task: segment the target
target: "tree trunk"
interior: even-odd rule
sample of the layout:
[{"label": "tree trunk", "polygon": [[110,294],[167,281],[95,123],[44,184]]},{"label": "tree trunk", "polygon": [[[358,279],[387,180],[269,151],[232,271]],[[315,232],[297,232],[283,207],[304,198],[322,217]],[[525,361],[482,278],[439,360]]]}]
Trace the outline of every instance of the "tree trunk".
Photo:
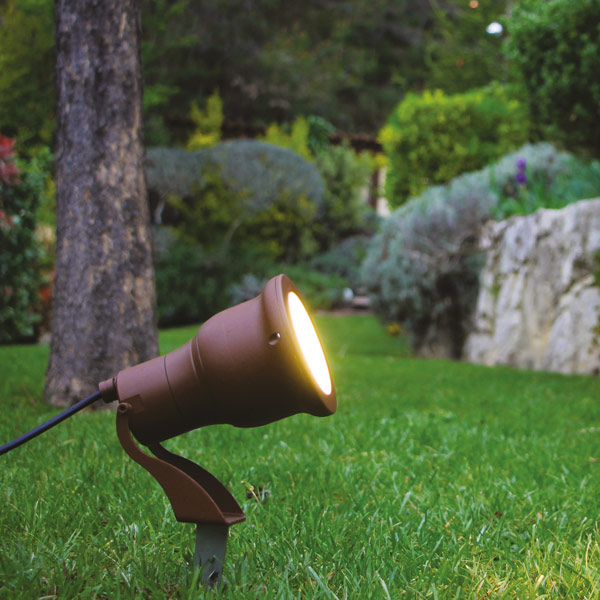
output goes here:
[{"label": "tree trunk", "polygon": [[139,55],[139,14],[136,0],[56,0],[57,64],[57,158],[56,162],[57,238],[51,349],[44,396],[53,405],[68,405],[96,390],[98,382],[112,376],[125,367],[156,356],[158,350],[155,311],[154,273],[152,262],[149,213],[144,179],[141,104],[141,69]]}]

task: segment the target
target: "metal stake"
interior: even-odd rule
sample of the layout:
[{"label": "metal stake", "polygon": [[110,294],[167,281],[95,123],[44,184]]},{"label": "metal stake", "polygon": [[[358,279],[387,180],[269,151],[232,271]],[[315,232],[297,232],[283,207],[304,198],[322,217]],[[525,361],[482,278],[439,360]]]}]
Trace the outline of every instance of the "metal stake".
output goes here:
[{"label": "metal stake", "polygon": [[224,564],[229,525],[208,523],[197,523],[195,542],[194,564],[195,568],[202,568],[202,582],[208,587],[215,587],[219,584]]}]

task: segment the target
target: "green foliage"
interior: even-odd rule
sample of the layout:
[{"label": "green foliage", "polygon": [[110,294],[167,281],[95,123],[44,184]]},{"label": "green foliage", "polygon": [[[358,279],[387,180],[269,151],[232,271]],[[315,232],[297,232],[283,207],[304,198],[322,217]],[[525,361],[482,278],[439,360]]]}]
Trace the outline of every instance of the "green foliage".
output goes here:
[{"label": "green foliage", "polygon": [[[194,525],[178,523],[160,486],[122,451],[116,437],[112,411],[82,412],[3,459],[0,480],[3,504],[0,513],[0,598],[141,598],[204,599],[277,598],[378,600],[388,598],[596,598],[600,589],[600,522],[595,509],[600,492],[598,441],[600,381],[596,378],[485,367],[463,363],[409,358],[404,337],[389,337],[373,317],[316,315],[316,323],[333,371],[339,400],[338,413],[322,420],[303,414],[258,428],[208,427],[168,441],[169,450],[200,462],[229,488],[249,518],[231,528],[221,590],[199,589],[193,566]],[[48,347],[34,345],[0,347],[0,440],[7,441],[53,416],[57,411],[41,402]],[[173,350],[194,336],[196,327],[160,332],[161,352]],[[264,488],[269,497],[246,497],[248,485]]]},{"label": "green foliage", "polygon": [[260,138],[262,141],[284,148],[291,150],[309,161],[313,160],[313,156],[309,147],[309,123],[304,117],[300,116],[295,119],[291,126],[289,134],[277,124],[273,123],[267,128],[264,137]]},{"label": "green foliage", "polygon": [[523,0],[515,4],[508,22],[509,37],[507,45],[507,54],[524,94],[531,116],[532,123],[539,126],[538,132],[550,139],[560,140],[571,150],[584,149],[600,157],[600,137],[598,126],[600,118],[600,82],[597,75],[600,70],[600,4],[595,0],[582,0],[575,2],[568,0]]},{"label": "green foliage", "polygon": [[[204,292],[185,283],[180,295],[177,281],[187,282],[187,275],[181,273],[187,263],[192,262],[198,278],[215,278],[218,270],[222,278],[216,287],[224,291],[235,281],[243,287],[243,274],[253,274],[260,282],[286,265],[301,263],[300,275],[307,283],[314,306],[329,307],[338,302],[345,287],[358,285],[357,266],[363,256],[365,240],[375,229],[375,216],[361,204],[360,191],[368,180],[372,160],[366,155],[358,156],[347,146],[329,147],[319,153],[314,163],[309,163],[293,152],[264,142],[236,141],[193,152],[176,149],[149,149],[147,155],[147,179],[153,213],[160,216],[160,222],[173,228],[178,240],[162,249],[156,261],[160,323],[183,323],[201,312],[203,316],[224,306],[223,295],[215,296],[209,285],[207,296],[195,301],[193,296]],[[349,236],[355,240],[342,243]],[[176,263],[181,260],[184,265],[178,268]]]},{"label": "green foliage", "polygon": [[323,200],[324,191],[322,181],[316,168],[293,152],[266,143],[243,140],[219,144],[215,147],[190,153],[181,150],[153,149],[148,151],[147,169],[148,189],[154,197],[172,198],[179,197],[189,208],[177,218],[177,225],[200,243],[215,236],[223,238],[232,247],[240,248],[259,247],[270,260],[295,261],[314,252],[315,246],[311,226]]},{"label": "green foliage", "polygon": [[[323,184],[315,167],[293,152],[262,142],[241,141],[226,143],[192,153],[181,150],[155,149],[148,150],[147,171],[148,188],[155,204],[166,203],[162,221],[171,226],[179,239],[163,247],[156,260],[159,312],[161,323],[180,323],[201,317],[206,318],[226,304],[228,287],[249,272],[264,274],[269,265],[277,261],[295,262],[313,254],[316,248],[312,225],[324,195]],[[194,275],[187,275],[188,264],[194,264]],[[197,281],[207,281],[206,285],[191,285],[193,277]]]},{"label": "green foliage", "polygon": [[205,109],[201,111],[196,102],[192,102],[191,111],[191,118],[197,128],[187,143],[187,149],[192,151],[201,148],[213,146],[219,142],[221,138],[221,129],[224,117],[222,103],[219,93],[216,91],[207,99]]},{"label": "green foliage", "polygon": [[244,238],[244,247],[247,252],[251,249],[258,250],[260,254],[271,260],[286,260],[295,262],[311,256],[316,250],[316,244],[311,226],[314,222],[316,207],[306,196],[293,197],[289,196],[282,196],[278,201],[255,215],[239,228],[239,236]]},{"label": "green foliage", "polygon": [[42,146],[29,150],[30,157],[26,160],[17,160],[17,164],[21,172],[21,176],[26,185],[27,193],[36,200],[37,209],[35,213],[35,237],[39,252],[38,261],[40,284],[38,292],[39,302],[34,304],[36,311],[36,335],[51,330],[52,293],[54,276],[56,236],[55,207],[54,158],[49,147]]},{"label": "green foliage", "polygon": [[262,274],[246,273],[240,280],[230,287],[230,304],[234,305],[254,298],[262,291],[269,278],[284,272],[294,283],[310,310],[328,310],[334,308],[342,303],[344,289],[348,287],[348,283],[345,278],[335,274],[329,274],[321,272],[305,264],[278,264],[270,267]]},{"label": "green foliage", "polygon": [[343,293],[344,289],[348,287],[348,283],[345,278],[335,274],[329,274],[320,272],[308,266],[300,264],[293,265],[282,265],[280,270],[290,277],[300,292],[307,305],[310,310],[314,310],[321,309],[326,310],[334,308],[342,303]]},{"label": "green foliage", "polygon": [[50,142],[54,128],[54,17],[52,0],[13,0],[3,4],[0,21],[0,131],[17,138],[21,147]]},{"label": "green foliage", "polygon": [[185,241],[189,243],[200,243],[206,248],[216,253],[220,250],[226,252],[226,245],[246,216],[243,212],[243,200],[238,198],[227,187],[217,167],[213,169],[207,168],[203,171],[201,181],[191,189],[190,194],[184,199],[174,195],[168,196],[168,203],[175,212],[176,216],[176,232]]},{"label": "green foliage", "polygon": [[359,232],[365,227],[367,208],[361,197],[362,190],[368,186],[371,172],[371,159],[367,153],[357,155],[348,144],[337,146],[328,146],[321,150],[316,157],[316,165],[323,179],[325,186],[325,194],[316,216],[313,232],[319,241],[321,249],[326,249],[334,245],[344,238]]},{"label": "green foliage", "polygon": [[184,323],[201,322],[228,306],[227,288],[239,274],[231,264],[224,262],[225,257],[212,253],[210,249],[192,241],[176,237],[165,227],[154,231],[153,240],[153,251],[155,270],[158,321],[161,326],[171,326]]},{"label": "green foliage", "polygon": [[360,267],[366,256],[368,246],[372,236],[370,234],[359,234],[347,238],[332,247],[327,251],[316,255],[309,262],[310,267],[322,273],[336,275],[343,278],[351,289],[356,290],[361,287],[362,281],[360,271]]},{"label": "green foliage", "polygon": [[486,29],[490,23],[500,21],[504,16],[507,5],[507,0],[478,0],[473,4],[466,1],[461,3],[455,2],[449,3],[432,0],[434,23],[428,33],[426,49],[427,72],[426,77],[426,88],[431,89],[440,89],[449,94],[463,93],[471,89],[484,86],[493,81],[504,81],[506,77],[506,64],[502,51],[502,36],[487,33]]},{"label": "green foliage", "polygon": [[449,96],[438,90],[433,92],[426,91],[422,95],[408,94],[393,112],[379,135],[389,160],[389,169],[386,182],[388,199],[392,206],[398,206],[431,185],[445,183],[460,174],[480,168],[527,141],[528,123],[524,109],[517,100],[511,98],[503,87],[494,85],[486,88]]},{"label": "green foliage", "polygon": [[[272,122],[291,122],[299,115],[317,114],[345,130],[376,132],[398,98],[408,90],[423,87],[425,30],[430,26],[430,6],[423,0],[411,0],[390,4],[388,0],[348,0],[343,7],[313,2],[300,5],[290,0],[253,0],[250,7],[245,0],[209,0],[205,2],[154,0],[141,0],[141,51],[144,80],[144,114],[145,138],[149,145],[186,144],[195,125],[187,118],[192,101],[206,98],[215,90],[219,90],[229,123],[251,131]],[[21,144],[49,143],[54,129],[54,29],[52,0],[5,0],[2,4],[0,28],[0,130],[18,138]]]},{"label": "green foliage", "polygon": [[311,115],[307,118],[308,126],[308,136],[307,143],[310,153],[314,156],[320,152],[327,149],[330,144],[330,137],[336,130],[335,126],[330,122],[323,118],[315,115]]},{"label": "green foliage", "polygon": [[[293,1],[253,0],[250,10],[245,0],[210,0],[201,3],[188,0],[141,0],[141,51],[144,80],[144,119],[148,145],[186,144],[195,126],[186,118],[192,102],[219,90],[229,122],[251,129],[273,122],[291,122],[299,115],[317,114],[345,130],[376,132],[398,98],[411,89],[420,89],[423,84],[425,30],[430,27],[430,6],[423,0],[411,0],[390,4],[388,0],[348,0],[342,8],[313,1],[300,6]],[[21,143],[49,143],[54,129],[54,29],[52,0],[9,0],[2,3],[0,30],[0,130],[18,138]]]},{"label": "green foliage", "polygon": [[[522,159],[527,165],[523,172],[525,181],[520,183],[513,179],[506,180],[499,194],[499,200],[493,211],[494,218],[498,220],[505,219],[515,215],[523,215],[530,214],[541,208],[559,209],[579,199],[600,197],[600,161],[585,162],[565,153],[558,154],[553,150],[552,161],[545,161],[542,156],[533,156],[533,161],[529,163]],[[516,178],[519,171],[515,164],[514,169]]]},{"label": "green foliage", "polygon": [[33,337],[35,324],[39,321],[39,298],[38,294],[41,281],[39,270],[41,259],[41,248],[35,236],[35,216],[39,201],[36,191],[38,181],[33,171],[19,171],[14,163],[11,140],[0,135],[0,343],[12,342]]},{"label": "green foliage", "polygon": [[[412,337],[414,348],[425,354],[432,345],[451,356],[460,357],[468,325],[479,289],[479,273],[485,258],[476,247],[477,233],[481,224],[492,216],[504,217],[511,205],[522,197],[522,185],[516,180],[520,165],[525,164],[529,176],[539,187],[537,198],[549,202],[567,191],[566,181],[577,179],[573,156],[556,150],[548,144],[525,146],[491,166],[479,171],[462,175],[445,186],[431,187],[395,211],[386,221],[370,248],[363,267],[363,276],[376,310],[385,322],[400,322]],[[563,204],[580,199],[566,195],[562,199]],[[520,212],[538,207],[520,205]]]},{"label": "green foliage", "polygon": [[161,122],[170,134],[171,142],[186,143],[191,127],[181,116],[188,113],[191,101],[219,89],[228,121],[248,127],[293,121],[299,115],[319,115],[344,130],[375,132],[398,99],[408,90],[420,87],[423,82],[425,28],[429,27],[430,3],[419,0],[391,3],[387,0],[348,0],[343,6],[313,2],[299,4],[290,0],[253,0],[251,6],[244,0],[210,0],[206,2],[143,0],[141,4],[142,24],[142,62],[144,66],[146,121]]},{"label": "green foliage", "polygon": [[[317,169],[297,154],[266,143],[249,141],[240,141],[220,144],[208,153],[209,163],[207,169],[217,169],[224,184],[235,198],[237,209],[228,208],[232,229],[228,232],[228,237],[247,250],[251,247],[258,248],[271,260],[296,261],[314,252],[315,244],[311,228],[324,196],[323,186]],[[197,203],[203,200],[198,196]]]},{"label": "green foliage", "polygon": [[17,161],[18,166],[24,176],[31,191],[38,199],[38,209],[36,215],[37,222],[55,229],[55,183],[53,178],[54,174],[54,157],[49,146],[39,146],[31,150],[29,158],[23,161]]}]

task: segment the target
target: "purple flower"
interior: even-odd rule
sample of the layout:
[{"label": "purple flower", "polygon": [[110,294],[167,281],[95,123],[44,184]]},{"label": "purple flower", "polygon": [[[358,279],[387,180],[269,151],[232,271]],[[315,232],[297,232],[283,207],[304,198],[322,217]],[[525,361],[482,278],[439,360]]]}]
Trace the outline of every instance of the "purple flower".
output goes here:
[{"label": "purple flower", "polygon": [[519,185],[525,185],[527,182],[526,174],[523,171],[519,171],[515,176],[515,179]]},{"label": "purple flower", "polygon": [[523,158],[519,158],[516,162],[516,166],[519,171],[525,171],[526,167],[526,160]]}]

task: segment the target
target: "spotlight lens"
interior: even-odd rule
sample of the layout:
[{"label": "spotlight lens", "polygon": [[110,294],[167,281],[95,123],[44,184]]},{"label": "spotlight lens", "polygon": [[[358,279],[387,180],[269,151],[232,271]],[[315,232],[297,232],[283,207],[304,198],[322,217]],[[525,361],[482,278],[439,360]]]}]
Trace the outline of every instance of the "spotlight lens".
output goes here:
[{"label": "spotlight lens", "polygon": [[332,390],[332,385],[331,378],[323,350],[314,327],[307,311],[299,297],[293,292],[288,293],[288,307],[293,329],[304,357],[311,373],[316,382],[324,394],[329,395]]}]

